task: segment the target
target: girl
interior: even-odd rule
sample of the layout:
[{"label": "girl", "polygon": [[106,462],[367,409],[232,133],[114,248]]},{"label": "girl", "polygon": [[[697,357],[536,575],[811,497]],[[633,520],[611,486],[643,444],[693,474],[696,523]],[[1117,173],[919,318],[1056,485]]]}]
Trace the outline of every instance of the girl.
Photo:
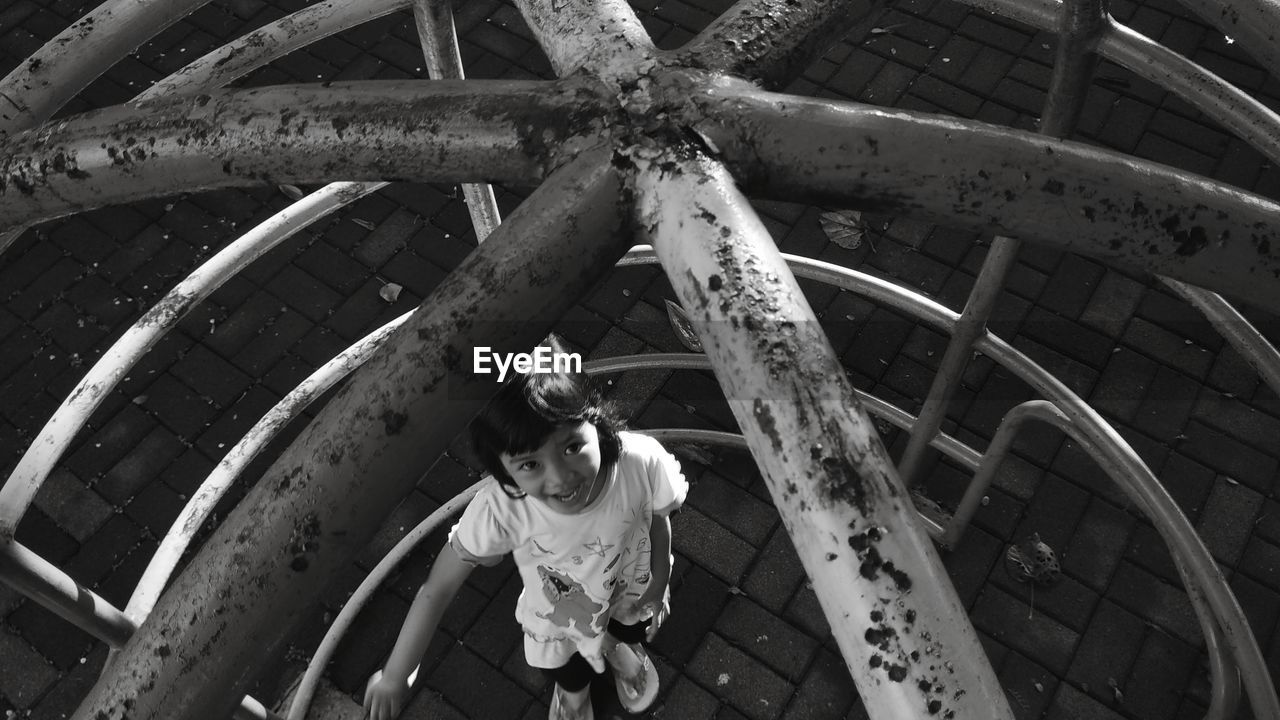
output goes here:
[{"label": "girl", "polygon": [[[415,598],[384,671],[371,679],[363,704],[370,720],[392,720],[402,711],[413,673],[445,609],[475,565],[494,565],[510,552],[525,584],[515,610],[523,629],[525,656],[531,666],[544,669],[555,682],[550,720],[592,720],[589,681],[610,664],[623,706],[632,713],[645,710],[657,696],[658,673],[639,642],[652,639],[668,614],[671,549],[669,514],[682,504],[689,489],[675,458],[651,438],[621,431],[579,374],[530,372],[510,379],[470,426],[471,443],[494,481],[483,487],[465,510]],[[554,336],[547,343],[553,352],[564,352]]]}]

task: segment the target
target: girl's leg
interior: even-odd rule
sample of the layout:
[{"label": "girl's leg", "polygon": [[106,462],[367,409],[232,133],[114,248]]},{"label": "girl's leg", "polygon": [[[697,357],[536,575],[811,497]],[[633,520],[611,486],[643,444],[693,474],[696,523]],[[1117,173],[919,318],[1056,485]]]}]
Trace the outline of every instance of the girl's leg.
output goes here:
[{"label": "girl's leg", "polygon": [[613,672],[620,702],[629,712],[638,713],[649,707],[656,697],[658,689],[658,676],[655,667],[640,643],[646,638],[649,620],[632,625],[625,625],[611,620],[606,637],[605,656]]},{"label": "girl's leg", "polygon": [[595,672],[587,662],[576,652],[564,666],[543,671],[556,682],[550,709],[550,720],[593,720],[594,716],[591,704],[589,688],[591,679],[595,676]]}]

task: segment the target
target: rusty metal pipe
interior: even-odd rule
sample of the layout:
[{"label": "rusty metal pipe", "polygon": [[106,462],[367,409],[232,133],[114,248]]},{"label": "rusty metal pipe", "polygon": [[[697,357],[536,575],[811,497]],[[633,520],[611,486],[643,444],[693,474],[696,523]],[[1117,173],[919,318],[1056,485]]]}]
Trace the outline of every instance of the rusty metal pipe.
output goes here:
[{"label": "rusty metal pipe", "polygon": [[1017,237],[1146,271],[1169,276],[1264,306],[1280,306],[1280,229],[1273,220],[1280,215],[1280,204],[1262,197],[1215,184],[1196,175],[1085,145],[973,122],[858,105],[771,94],[745,86],[725,83],[700,88],[695,102],[706,107],[706,118],[694,126],[717,146],[746,189],[762,196],[900,212],[925,219]]},{"label": "rusty metal pipe", "polygon": [[954,713],[954,717],[1013,718],[1006,699],[926,532],[914,521],[911,503],[822,330],[764,227],[722,167],[677,149],[636,156],[637,225],[650,240],[715,369],[718,382],[744,434],[815,589],[870,716],[924,719]]},{"label": "rusty metal pipe", "polygon": [[172,193],[175,188],[190,190],[274,182],[323,182],[335,175],[366,181],[406,178],[426,182],[491,180],[533,185],[559,162],[556,143],[578,134],[598,143],[602,123],[580,112],[592,106],[596,86],[587,81],[380,81],[214,92],[193,98],[90,112],[57,125],[21,133],[0,146],[0,216],[15,226],[105,205]]},{"label": "rusty metal pipe", "polygon": [[469,359],[472,346],[489,346],[496,352],[524,351],[536,344],[581,294],[622,255],[630,238],[622,229],[617,176],[605,153],[590,153],[553,175],[437,288],[423,305],[333,399],[255,486],[166,593],[123,651],[113,674],[101,678],[74,716],[82,720],[169,718],[180,720],[223,716],[292,629],[301,609],[313,603],[331,578],[362,548],[388,513],[498,386],[487,376],[472,376]]},{"label": "rusty metal pipe", "polygon": [[866,0],[811,0],[801,3],[781,3],[776,0],[740,0],[674,54],[677,64],[730,74],[760,82],[771,89],[781,87],[796,77],[859,24],[871,21],[882,8],[880,4]]},{"label": "rusty metal pipe", "polygon": [[651,63],[655,51],[651,38],[626,0],[514,0],[516,5],[548,59],[556,75],[563,78],[581,70],[605,80],[635,77],[637,68]]}]

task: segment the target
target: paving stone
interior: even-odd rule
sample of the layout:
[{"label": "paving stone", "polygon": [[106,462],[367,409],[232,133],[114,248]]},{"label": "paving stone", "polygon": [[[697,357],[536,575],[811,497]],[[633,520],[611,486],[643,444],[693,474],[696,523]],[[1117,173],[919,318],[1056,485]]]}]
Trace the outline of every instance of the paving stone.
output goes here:
[{"label": "paving stone", "polygon": [[1090,697],[1068,683],[1061,683],[1046,716],[1047,720],[1124,720],[1124,716]]},{"label": "paving stone", "polygon": [[685,670],[689,676],[752,720],[767,720],[781,716],[786,702],[795,688],[791,684],[769,670],[749,655],[713,633],[705,637],[701,646]]},{"label": "paving stone", "polygon": [[1170,717],[1176,712],[1187,679],[1193,667],[1195,656],[1194,648],[1161,632],[1149,632],[1133,665],[1129,678],[1120,688],[1124,695],[1122,706],[1130,712],[1142,717]]},{"label": "paving stone", "polygon": [[468,717],[496,718],[514,716],[516,709],[523,707],[534,699],[520,687],[462,645],[454,645],[428,678],[430,686],[439,689],[445,700],[457,707]]},{"label": "paving stone", "polygon": [[1256,517],[1262,505],[1263,496],[1248,487],[1219,478],[1212,488],[1206,506],[1196,527],[1197,532],[1216,559],[1229,565],[1235,565],[1244,549]]},{"label": "paving stone", "polygon": [[1089,626],[1084,632],[1065,678],[1075,685],[1082,688],[1100,702],[1109,702],[1112,698],[1111,682],[1120,683],[1127,677],[1143,645],[1146,628],[1141,618],[1105,598],[1098,606]]},{"label": "paving stone", "polygon": [[701,638],[711,631],[730,596],[730,586],[695,564],[687,570],[672,590],[671,615],[656,638],[654,646],[662,655],[677,663],[686,663],[694,654]]},{"label": "paving stone", "polygon": [[831,629],[816,593],[811,583],[807,582],[800,586],[781,615],[784,620],[806,632],[810,637],[821,638],[826,638],[824,645],[832,649],[836,648]]},{"label": "paving stone", "polygon": [[690,507],[686,507],[672,519],[674,550],[687,556],[728,583],[737,584],[754,556],[754,549],[746,542],[736,537],[717,523]]},{"label": "paving stone", "polygon": [[110,502],[121,505],[138,493],[144,486],[157,480],[162,472],[184,449],[182,441],[166,428],[157,426],[150,431],[131,452],[113,466],[95,487],[98,492]]},{"label": "paving stone", "polygon": [[777,527],[768,541],[757,556],[755,562],[742,585],[748,596],[776,614],[781,612],[806,576],[794,549],[790,537],[782,527]]},{"label": "paving stone", "polygon": [[1185,641],[1192,644],[1200,642],[1199,626],[1186,595],[1179,589],[1162,581],[1152,574],[1126,561],[1121,564],[1106,596],[1130,611],[1152,622]]},{"label": "paving stone", "polygon": [[1273,483],[1277,467],[1276,459],[1261,453],[1192,419],[1184,431],[1186,438],[1176,446],[1180,452],[1239,482],[1260,492],[1267,492]]},{"label": "paving stone", "polygon": [[20,637],[12,633],[0,629],[0,691],[16,708],[25,710],[34,704],[41,694],[57,680],[58,672],[39,653]]},{"label": "paving stone", "polygon": [[763,545],[778,523],[777,511],[714,472],[704,473],[691,489],[688,502],[722,526],[728,528],[755,546]]},{"label": "paving stone", "polygon": [[979,597],[971,616],[975,626],[990,634],[996,639],[1040,662],[1056,674],[1065,673],[1080,637],[1078,633],[1066,627],[1042,613],[1037,612],[1013,596],[989,585]]},{"label": "paving stone", "polygon": [[1064,547],[1060,558],[1063,568],[1089,586],[1100,591],[1106,587],[1117,567],[1123,554],[1134,525],[1132,517],[1105,502],[1093,497],[1081,518],[1073,535]]},{"label": "paving stone", "polygon": [[682,720],[712,720],[717,717],[716,712],[720,704],[714,696],[682,674],[667,693],[666,698],[653,711],[653,717],[665,720],[678,718]]},{"label": "paving stone", "polygon": [[1016,652],[1011,652],[1003,661],[998,676],[1008,698],[1015,718],[1038,718],[1042,716],[1054,694],[1058,681],[1056,677],[1034,661]]},{"label": "paving stone", "polygon": [[1140,430],[1161,441],[1170,442],[1181,432],[1191,414],[1200,385],[1197,381],[1165,367],[1159,367],[1156,372],[1144,398],[1133,418],[1134,425]]},{"label": "paving stone", "polygon": [[90,489],[66,468],[55,468],[41,486],[35,498],[34,505],[42,511],[55,523],[79,542],[83,542],[97,530],[113,512],[111,506],[94,491]]},{"label": "paving stone", "polygon": [[819,643],[761,607],[740,595],[732,595],[716,623],[715,630],[730,643],[747,651],[770,667],[773,671],[794,682],[798,682],[804,674]]}]

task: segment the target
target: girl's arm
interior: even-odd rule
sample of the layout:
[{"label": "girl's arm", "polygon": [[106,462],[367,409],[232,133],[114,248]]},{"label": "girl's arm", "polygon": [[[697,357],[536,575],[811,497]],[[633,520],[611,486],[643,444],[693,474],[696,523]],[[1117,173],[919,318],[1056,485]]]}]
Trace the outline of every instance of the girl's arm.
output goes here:
[{"label": "girl's arm", "polygon": [[650,529],[652,579],[642,599],[642,604],[654,604],[653,615],[647,633],[647,640],[653,641],[659,628],[666,618],[667,612],[664,600],[671,573],[671,528],[669,516],[655,514],[652,519]]},{"label": "girl's arm", "polygon": [[408,678],[420,662],[437,628],[442,615],[474,567],[463,561],[451,546],[446,545],[437,558],[426,580],[417,592],[384,670],[370,681],[364,700],[364,709],[369,720],[391,720],[401,713],[409,688]]}]

